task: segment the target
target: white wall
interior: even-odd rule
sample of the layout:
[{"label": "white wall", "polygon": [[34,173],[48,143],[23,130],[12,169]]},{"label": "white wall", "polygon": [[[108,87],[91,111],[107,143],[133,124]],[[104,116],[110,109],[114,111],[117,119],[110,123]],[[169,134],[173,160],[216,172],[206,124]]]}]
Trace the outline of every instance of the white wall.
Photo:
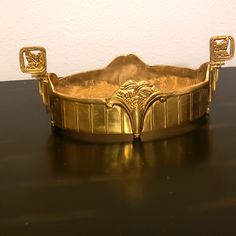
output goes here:
[{"label": "white wall", "polygon": [[[213,35],[229,34],[236,37],[236,0],[230,0],[103,0],[4,0],[0,0],[0,28],[1,32],[0,41],[0,80],[12,80],[25,79],[31,77],[21,73],[19,69],[18,56],[19,49],[24,46],[39,45],[46,47],[48,62],[48,72],[55,72],[61,76],[81,71],[94,69],[106,66],[113,58],[121,54],[135,53],[145,62],[151,64],[173,64],[197,67],[202,63],[209,60],[209,38]],[[226,66],[236,66],[235,59]]]}]

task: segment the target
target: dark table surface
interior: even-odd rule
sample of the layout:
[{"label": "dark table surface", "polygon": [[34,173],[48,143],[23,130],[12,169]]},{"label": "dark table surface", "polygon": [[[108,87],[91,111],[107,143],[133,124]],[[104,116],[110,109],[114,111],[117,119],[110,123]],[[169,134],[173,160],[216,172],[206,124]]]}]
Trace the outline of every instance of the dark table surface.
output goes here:
[{"label": "dark table surface", "polygon": [[211,108],[210,119],[198,129],[188,134],[165,140],[145,143],[137,142],[133,144],[92,144],[76,142],[54,133],[51,129],[49,123],[49,117],[46,113],[38,93],[37,81],[0,82],[0,236],[29,235],[163,235],[236,235],[236,68],[226,68],[221,70],[218,86]]}]

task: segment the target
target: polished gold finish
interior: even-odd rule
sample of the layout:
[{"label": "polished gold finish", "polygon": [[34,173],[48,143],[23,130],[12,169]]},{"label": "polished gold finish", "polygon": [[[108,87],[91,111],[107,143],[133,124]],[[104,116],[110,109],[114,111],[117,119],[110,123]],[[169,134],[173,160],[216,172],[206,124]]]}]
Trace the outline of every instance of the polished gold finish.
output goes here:
[{"label": "polished gold finish", "polygon": [[219,68],[223,65],[225,61],[231,59],[234,54],[234,39],[230,36],[219,36],[210,38],[210,62],[204,63],[196,70],[171,66],[149,66],[134,55],[121,56],[112,61],[105,69],[76,74],[61,78],[56,75],[46,71],[46,52],[44,48],[40,47],[27,47],[20,50],[20,66],[22,71],[26,73],[30,73],[39,80],[39,89],[48,112],[51,114],[51,125],[60,129],[65,133],[71,136],[90,141],[129,141],[135,138],[140,138],[146,140],[170,136],[186,132],[196,127],[199,122],[209,111],[209,104],[215,91]]}]

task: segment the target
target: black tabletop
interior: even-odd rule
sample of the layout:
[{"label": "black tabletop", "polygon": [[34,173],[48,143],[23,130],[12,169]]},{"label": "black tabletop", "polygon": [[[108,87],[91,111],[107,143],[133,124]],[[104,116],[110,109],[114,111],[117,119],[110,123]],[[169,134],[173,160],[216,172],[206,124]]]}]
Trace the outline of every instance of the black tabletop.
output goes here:
[{"label": "black tabletop", "polygon": [[190,133],[169,139],[159,141],[142,143],[91,144],[74,141],[57,134],[50,128],[49,119],[38,93],[37,81],[30,81],[0,82],[0,236],[28,235],[163,235],[236,235],[236,68],[226,68],[221,70],[220,78],[212,105],[209,119],[198,129]]}]

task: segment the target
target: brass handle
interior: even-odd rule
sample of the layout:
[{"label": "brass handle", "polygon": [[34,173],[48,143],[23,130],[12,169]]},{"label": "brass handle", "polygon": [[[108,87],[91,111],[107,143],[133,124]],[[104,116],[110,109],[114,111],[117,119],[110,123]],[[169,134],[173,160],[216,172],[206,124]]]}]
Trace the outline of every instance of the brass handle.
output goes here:
[{"label": "brass handle", "polygon": [[40,76],[44,76],[47,72],[46,53],[46,52],[45,48],[41,47],[37,47],[31,46],[33,47],[25,47],[20,50],[19,57],[21,71],[25,73],[29,73],[36,77]]},{"label": "brass handle", "polygon": [[234,39],[232,36],[226,35],[224,36],[217,36],[211,37],[210,42],[210,58],[211,64],[216,64],[220,65],[224,64],[224,62],[233,58],[234,54],[235,47],[234,46]]}]

